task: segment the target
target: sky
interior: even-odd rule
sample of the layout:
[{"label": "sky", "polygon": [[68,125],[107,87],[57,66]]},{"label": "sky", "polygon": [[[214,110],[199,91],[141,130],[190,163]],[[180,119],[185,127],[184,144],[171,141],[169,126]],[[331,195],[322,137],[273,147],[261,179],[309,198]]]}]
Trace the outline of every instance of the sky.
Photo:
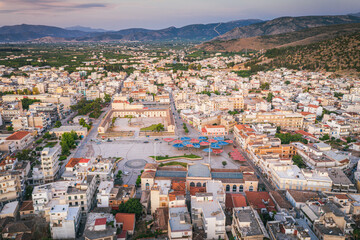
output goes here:
[{"label": "sky", "polygon": [[79,25],[88,27],[99,28],[110,30],[118,30],[127,28],[138,27],[153,29],[159,29],[171,26],[179,27],[190,24],[199,23],[204,23],[221,22],[244,19],[260,19],[267,20],[283,16],[328,15],[336,15],[360,12],[360,0],[0,0],[0,26],[22,24],[37,24],[63,27],[67,27]]}]

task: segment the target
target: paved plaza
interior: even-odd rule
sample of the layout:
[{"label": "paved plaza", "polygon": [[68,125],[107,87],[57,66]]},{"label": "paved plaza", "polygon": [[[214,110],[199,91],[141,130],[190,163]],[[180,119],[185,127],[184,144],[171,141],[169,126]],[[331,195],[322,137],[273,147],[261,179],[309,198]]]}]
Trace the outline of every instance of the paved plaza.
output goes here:
[{"label": "paved plaza", "polygon": [[[146,163],[155,163],[155,160],[148,157],[155,155],[155,150],[157,156],[173,156],[193,153],[204,158],[202,160],[198,160],[195,162],[204,162],[209,163],[209,154],[202,151],[202,149],[178,149],[160,139],[159,141],[155,141],[154,139],[144,138],[144,140],[134,140],[130,139],[124,140],[118,140],[110,142],[104,141],[92,141],[88,143],[87,147],[82,150],[83,157],[94,157],[101,155],[106,158],[109,157],[122,157],[123,159],[118,163],[117,170],[121,170],[129,173],[128,176],[124,175],[123,179],[125,184],[135,184],[136,179]],[[227,164],[225,168],[238,168],[237,164],[229,158],[228,153],[232,150],[232,146],[230,145],[224,147],[224,153],[217,155],[211,153],[210,159],[212,168],[223,168],[222,161],[227,161]],[[195,161],[181,159],[175,161],[190,163]],[[146,140],[149,143],[145,143]]]}]

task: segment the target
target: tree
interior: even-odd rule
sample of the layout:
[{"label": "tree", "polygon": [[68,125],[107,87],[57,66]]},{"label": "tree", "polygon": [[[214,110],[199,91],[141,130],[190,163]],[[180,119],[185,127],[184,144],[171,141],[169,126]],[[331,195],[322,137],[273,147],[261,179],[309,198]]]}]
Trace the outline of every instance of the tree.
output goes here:
[{"label": "tree", "polygon": [[62,125],[61,121],[56,121],[54,127],[56,128],[60,128]]},{"label": "tree", "polygon": [[8,126],[7,129],[7,131],[13,131],[14,130],[12,126]]},{"label": "tree", "polygon": [[52,138],[51,137],[51,134],[48,132],[46,132],[43,137],[43,138],[48,139]]},{"label": "tree", "polygon": [[129,99],[129,103],[135,102],[134,101],[134,100],[131,96]]},{"label": "tree", "polygon": [[270,86],[271,85],[267,82],[263,83],[260,85],[261,86],[259,87],[263,90],[269,90]]},{"label": "tree", "polygon": [[143,208],[142,205],[138,199],[132,198],[125,202],[126,203],[122,202],[119,206],[118,211],[120,213],[134,213],[137,219],[139,219],[143,212]]},{"label": "tree", "polygon": [[330,138],[329,134],[326,134],[321,137],[319,139],[323,141],[329,140]]},{"label": "tree", "polygon": [[154,129],[154,131],[159,132],[164,131],[164,125],[160,123],[159,124],[158,123]]},{"label": "tree", "polygon": [[75,146],[75,140],[79,139],[76,133],[77,132],[72,131],[69,133],[70,132],[66,132],[62,134],[60,144],[62,148],[62,155],[69,155],[70,153],[70,149],[74,148]]},{"label": "tree", "polygon": [[290,83],[290,81],[288,80],[284,82],[286,83],[284,84],[289,85]]},{"label": "tree", "polygon": [[222,164],[224,168],[226,168],[224,167],[228,164],[227,163],[226,161],[222,161]]},{"label": "tree", "polygon": [[122,176],[122,172],[123,171],[119,170],[116,176],[116,178],[120,179]]},{"label": "tree", "polygon": [[303,161],[302,157],[299,155],[294,155],[292,159],[295,165],[296,165],[300,168],[306,168],[306,165]]},{"label": "tree", "polygon": [[36,99],[24,98],[20,101],[22,102],[22,108],[26,110],[30,109],[29,108],[29,104],[30,105],[36,102],[40,102],[40,100]]},{"label": "tree", "polygon": [[266,99],[268,101],[266,102],[271,102],[274,96],[273,93],[269,92]]},{"label": "tree", "polygon": [[104,97],[104,101],[107,103],[111,101],[111,96],[110,95],[105,93]]},{"label": "tree", "polygon": [[40,94],[40,92],[38,88],[36,87],[34,87],[33,90],[33,94],[36,95]]}]

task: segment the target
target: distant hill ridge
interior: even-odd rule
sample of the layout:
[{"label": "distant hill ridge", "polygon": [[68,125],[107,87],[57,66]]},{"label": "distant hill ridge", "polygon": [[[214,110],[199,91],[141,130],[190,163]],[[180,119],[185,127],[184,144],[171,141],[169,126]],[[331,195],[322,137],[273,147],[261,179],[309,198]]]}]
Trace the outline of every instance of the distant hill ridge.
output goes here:
[{"label": "distant hill ridge", "polygon": [[[29,41],[46,37],[63,38],[68,41],[114,41],[118,40],[127,41],[151,41],[174,40],[195,40],[202,41],[209,40],[217,36],[225,33],[236,27],[244,26],[255,23],[262,22],[262,20],[256,19],[247,19],[245,20],[240,20],[223,23],[199,24],[188,25],[180,28],[173,27],[157,30],[152,30],[140,28],[134,28],[117,31],[110,31],[102,32],[94,31],[90,32],[92,29],[80,27],[71,28],[70,30],[56,27],[41,25],[30,25],[26,24],[0,27],[0,42],[18,42]],[[216,26],[216,32],[214,29]],[[82,28],[82,31],[78,30]]]}]

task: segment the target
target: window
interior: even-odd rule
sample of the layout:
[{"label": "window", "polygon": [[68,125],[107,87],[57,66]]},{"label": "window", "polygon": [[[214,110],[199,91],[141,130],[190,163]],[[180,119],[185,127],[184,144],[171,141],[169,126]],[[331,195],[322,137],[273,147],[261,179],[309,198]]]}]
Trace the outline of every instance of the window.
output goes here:
[{"label": "window", "polygon": [[68,199],[71,200],[71,196],[69,196]]},{"label": "window", "polygon": [[150,183],[146,183],[145,187],[146,185],[146,190],[149,190],[150,189],[149,184]]},{"label": "window", "polygon": [[193,182],[191,182],[190,185],[190,187],[195,187],[195,183]]},{"label": "window", "polygon": [[230,185],[226,185],[226,191],[229,192],[230,190]]},{"label": "window", "polygon": [[80,195],[80,198],[83,199],[83,195]]},{"label": "window", "polygon": [[243,192],[243,185],[240,185],[239,188],[239,192]]},{"label": "window", "polygon": [[74,196],[75,200],[77,199],[77,196]]},{"label": "window", "polygon": [[250,186],[249,189],[249,191],[253,191],[253,186]]},{"label": "window", "polygon": [[203,187],[206,187],[206,183],[203,183]]},{"label": "window", "polygon": [[235,185],[233,185],[233,192],[236,192],[237,190],[237,186]]},{"label": "window", "polygon": [[202,186],[200,182],[199,181],[196,185],[196,187],[201,187]]},{"label": "window", "polygon": [[84,205],[84,201],[81,201],[81,205]]}]

